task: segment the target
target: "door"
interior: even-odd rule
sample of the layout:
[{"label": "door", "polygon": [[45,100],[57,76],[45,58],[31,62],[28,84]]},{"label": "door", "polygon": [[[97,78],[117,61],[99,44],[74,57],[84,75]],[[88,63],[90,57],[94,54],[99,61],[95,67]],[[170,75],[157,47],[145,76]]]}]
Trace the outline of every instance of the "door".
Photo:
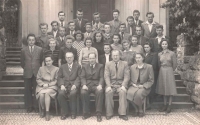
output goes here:
[{"label": "door", "polygon": [[80,8],[82,9],[84,14],[83,18],[88,19],[90,23],[93,19],[93,13],[97,12],[101,13],[101,21],[102,23],[112,20],[112,11],[114,8],[114,3],[115,5],[114,1],[116,0],[75,0],[74,5],[74,18],[76,18],[76,10]]}]

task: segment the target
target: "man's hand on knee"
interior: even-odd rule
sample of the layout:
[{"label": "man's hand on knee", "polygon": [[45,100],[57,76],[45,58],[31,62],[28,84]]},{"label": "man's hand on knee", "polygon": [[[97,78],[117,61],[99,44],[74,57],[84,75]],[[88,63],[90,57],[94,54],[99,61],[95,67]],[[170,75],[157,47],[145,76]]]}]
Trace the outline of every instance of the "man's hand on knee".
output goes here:
[{"label": "man's hand on knee", "polygon": [[106,90],[106,92],[112,91],[111,87],[107,87]]},{"label": "man's hand on knee", "polygon": [[120,90],[121,88],[121,90],[126,92],[127,91],[125,87],[123,86],[121,86]]},{"label": "man's hand on knee", "polygon": [[87,90],[88,90],[88,87],[85,85],[83,85],[82,89]]},{"label": "man's hand on knee", "polygon": [[71,90],[75,90],[76,88],[76,86],[74,84],[71,88]]},{"label": "man's hand on knee", "polygon": [[64,85],[61,85],[61,89],[62,91],[66,91],[66,89]]},{"label": "man's hand on knee", "polygon": [[97,88],[98,91],[102,90],[102,85],[98,85]]}]

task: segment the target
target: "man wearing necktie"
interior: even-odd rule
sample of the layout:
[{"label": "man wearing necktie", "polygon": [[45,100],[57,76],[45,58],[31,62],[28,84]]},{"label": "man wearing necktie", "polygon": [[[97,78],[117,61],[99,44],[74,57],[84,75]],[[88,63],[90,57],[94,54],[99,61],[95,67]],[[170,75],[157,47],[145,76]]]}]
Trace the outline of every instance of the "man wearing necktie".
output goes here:
[{"label": "man wearing necktie", "polygon": [[130,34],[131,35],[135,35],[135,33],[134,28],[135,30],[134,24],[134,20],[133,16],[129,16],[128,18],[127,16],[126,22],[127,20],[127,24],[128,24],[126,28],[126,32]]},{"label": "man wearing necktie", "polygon": [[106,64],[105,66],[104,77],[106,85],[106,89],[105,91],[106,97],[105,95],[106,113],[106,118],[107,120],[111,119],[113,115],[113,111],[114,105],[113,96],[114,94],[118,94],[119,96],[119,109],[118,107],[119,118],[120,118],[127,121],[128,119],[126,112],[127,104],[126,96],[127,88],[128,83],[130,79],[130,71],[127,62],[123,61],[120,60],[121,54],[119,50],[113,50],[112,53],[112,58],[113,60],[107,63]]},{"label": "man wearing necktie", "polygon": [[59,27],[59,37],[56,38],[58,47],[60,48],[64,46],[65,46],[65,39],[66,35],[65,37],[66,32],[64,27]]},{"label": "man wearing necktie", "polygon": [[[119,30],[120,31],[119,34],[121,37],[121,41],[124,40],[129,40],[129,38],[131,35],[130,34],[126,32],[126,24],[124,23],[120,23]],[[120,44],[121,44],[121,43],[120,42]]]},{"label": "man wearing necktie", "polygon": [[133,12],[134,22],[134,26],[142,26],[140,25],[144,22],[143,21],[139,20],[140,12],[138,10],[134,10]]},{"label": "man wearing necktie", "polygon": [[113,20],[108,23],[111,25],[111,34],[115,34],[119,33],[119,28],[121,21],[120,22],[119,17],[120,11],[116,9],[114,10],[113,11]]},{"label": "man wearing necktie", "polygon": [[81,92],[81,96],[83,108],[83,119],[86,119],[90,117],[90,93],[94,93],[95,95],[95,105],[96,109],[97,121],[99,122],[103,121],[102,120],[101,114],[102,116],[103,101],[104,95],[103,95],[104,77],[103,72],[104,74],[104,68],[102,64],[96,63],[96,60],[97,56],[95,53],[91,53],[88,55],[89,59],[89,64],[85,65],[82,67],[81,78],[81,85],[82,87]]},{"label": "man wearing necktie", "polygon": [[65,13],[62,11],[61,10],[58,14],[59,22],[59,26],[64,27],[66,27],[66,24],[64,20],[65,20]]},{"label": "man wearing necktie", "polygon": [[95,31],[102,31],[103,30],[103,26],[105,26],[99,21],[101,20],[100,16],[101,16],[99,12],[95,12],[93,15],[93,20],[95,21],[92,21],[92,29],[93,33]]},{"label": "man wearing necktie", "polygon": [[[25,106],[27,110],[28,113],[32,112],[32,110],[35,110],[35,112],[38,112],[38,105],[37,101],[35,97],[35,91],[37,83],[36,82],[36,78],[38,71],[42,64],[43,58],[43,52],[41,47],[35,46],[35,44],[36,38],[34,34],[29,34],[27,37],[28,46],[23,48],[21,51],[21,66],[24,70],[23,76],[24,76],[25,94],[24,93],[25,102]],[[32,93],[34,93],[34,96],[32,96]]]},{"label": "man wearing necktie", "polygon": [[75,28],[76,31],[79,30],[83,33],[87,30],[85,30],[85,24],[89,21],[87,19],[83,19],[83,10],[82,9],[78,9],[76,13],[77,19],[74,19],[75,25],[76,25]]}]

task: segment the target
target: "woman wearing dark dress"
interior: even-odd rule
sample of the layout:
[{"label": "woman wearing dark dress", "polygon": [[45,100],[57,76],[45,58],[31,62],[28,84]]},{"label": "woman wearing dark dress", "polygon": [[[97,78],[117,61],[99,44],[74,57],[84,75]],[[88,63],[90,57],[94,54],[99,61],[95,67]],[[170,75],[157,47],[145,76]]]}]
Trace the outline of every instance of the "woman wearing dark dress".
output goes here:
[{"label": "woman wearing dark dress", "polygon": [[153,53],[151,50],[151,48],[152,48],[150,43],[148,42],[147,41],[144,45],[145,58],[144,62],[153,66],[154,76],[154,83],[151,88],[151,91],[149,95],[150,104],[152,103],[155,98],[156,94],[155,96],[155,90],[157,81],[158,73],[158,57],[157,53]]},{"label": "woman wearing dark dress", "polygon": [[[156,93],[164,96],[164,106],[158,111],[162,112],[166,111],[166,113],[170,113],[171,111],[172,97],[177,94],[176,85],[175,81],[174,70],[175,70],[177,65],[177,61],[176,56],[174,52],[169,50],[168,47],[169,43],[167,39],[162,39],[160,44],[162,49],[162,53],[161,51],[158,55],[158,66],[160,67],[157,84],[156,89]],[[167,98],[169,98],[168,105],[167,107]]]},{"label": "woman wearing dark dress", "polygon": [[48,40],[49,44],[48,48],[44,51],[44,57],[47,55],[52,55],[54,62],[53,60],[53,65],[57,67],[58,67],[58,63],[59,51],[60,51],[59,48],[56,43],[57,43],[55,39],[53,38],[52,38]]},{"label": "woman wearing dark dress", "polygon": [[130,86],[127,92],[127,98],[131,103],[134,106],[135,110],[134,115],[133,113],[134,118],[136,116],[142,117],[144,116],[144,112],[142,106],[144,102],[144,100],[148,94],[149,94],[151,90],[151,86],[153,85],[154,81],[154,75],[152,65],[148,64],[147,64],[143,62],[145,57],[142,53],[136,53],[136,58],[135,56],[136,62],[136,64],[133,64],[130,69]]},{"label": "woman wearing dark dress", "polygon": [[99,31],[98,31],[94,33],[94,39],[93,37],[94,44],[93,42],[92,46],[97,49],[98,53],[99,56],[104,54],[105,53],[104,50],[104,45],[103,34]]}]

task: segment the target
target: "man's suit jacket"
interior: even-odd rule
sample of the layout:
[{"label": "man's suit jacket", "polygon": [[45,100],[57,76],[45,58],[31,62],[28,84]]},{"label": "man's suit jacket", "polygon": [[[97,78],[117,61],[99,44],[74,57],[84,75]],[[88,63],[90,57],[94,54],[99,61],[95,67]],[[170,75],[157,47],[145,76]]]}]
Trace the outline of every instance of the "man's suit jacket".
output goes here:
[{"label": "man's suit jacket", "polygon": [[86,32],[84,34],[84,40],[88,37],[90,37],[93,39],[93,32],[90,32],[90,35],[88,36]]},{"label": "man's suit jacket", "polygon": [[[106,60],[105,54],[101,54],[103,55],[100,55],[98,61],[99,59],[99,63],[104,65],[105,68]],[[111,54],[109,56],[109,61],[112,61]]]},{"label": "man's suit jacket", "polygon": [[111,25],[111,34],[115,34],[119,33],[119,28],[121,21],[117,21],[117,22],[113,20],[108,23]]},{"label": "man's suit jacket", "polygon": [[36,42],[35,45],[40,47],[44,49],[47,49],[49,45],[48,38],[49,40],[48,35],[45,36],[40,36],[36,38]]},{"label": "man's suit jacket", "polygon": [[154,74],[155,75],[157,76],[158,72],[158,53],[156,53],[150,52],[149,54],[145,56],[144,62],[153,66]]},{"label": "man's suit jacket", "polygon": [[[124,32],[124,36],[122,40],[122,36],[121,32],[119,32],[120,38],[121,36],[121,41],[124,40],[130,40],[128,39],[132,36],[128,33]],[[121,44],[121,43],[120,42],[120,44]]]},{"label": "man's suit jacket", "polygon": [[75,29],[76,31],[79,30],[83,33],[86,31],[85,24],[89,21],[86,19],[82,19],[81,23],[81,27],[80,28],[78,19],[74,19],[75,25]]},{"label": "man's suit jacket", "polygon": [[113,37],[113,34],[110,33],[108,37],[105,33],[103,35],[104,43],[108,44],[112,44],[113,43],[113,39],[112,41]]},{"label": "man's suit jacket", "polygon": [[65,44],[66,37],[64,37],[64,41],[61,40],[60,37],[58,37],[56,38],[58,47],[60,48],[66,45]]},{"label": "man's suit jacket", "polygon": [[[137,35],[136,32],[136,26],[137,26],[134,20],[132,27],[132,34],[130,35]],[[130,25],[127,25],[126,32],[130,34]],[[138,26],[141,26],[143,22],[144,21],[139,20]]]},{"label": "man's suit jacket", "polygon": [[[66,36],[68,35],[72,35],[70,33],[70,29],[68,27],[66,30]],[[74,32],[72,34],[73,38],[76,31],[75,29]]]},{"label": "man's suit jacket", "polygon": [[81,86],[85,85],[90,86],[95,86],[102,85],[103,87],[104,83],[104,68],[102,64],[96,63],[94,68],[91,67],[90,64],[85,65],[82,67],[81,78],[80,76],[81,80]]},{"label": "man's suit jacket", "polygon": [[43,59],[43,51],[41,47],[35,46],[34,47],[32,54],[31,53],[28,46],[24,47],[21,51],[21,66],[24,70],[23,76],[25,77],[23,78],[30,78],[34,75],[36,78],[39,68],[41,67]]},{"label": "man's suit jacket", "polygon": [[[64,29],[68,28],[68,24],[65,20],[64,22],[64,26],[62,26],[66,28]],[[58,26],[60,27],[61,26],[61,22],[59,20],[58,22]]]},{"label": "man's suit jacket", "polygon": [[155,38],[157,35],[156,30],[156,26],[160,25],[158,24],[160,23],[154,22],[155,23],[151,25],[153,25],[152,28],[151,33],[150,31],[147,23],[145,21],[143,24],[142,22],[142,27],[144,32],[144,36],[148,38]]},{"label": "man's suit jacket", "polygon": [[53,31],[49,32],[46,34],[53,36],[55,38],[56,38],[59,37],[59,32],[58,30],[55,37],[54,36]]},{"label": "man's suit jacket", "polygon": [[138,39],[138,44],[142,46],[143,48],[144,46],[144,45],[147,41],[148,43],[148,38],[145,37],[141,35]]},{"label": "man's suit jacket", "polygon": [[130,79],[130,72],[127,62],[123,61],[120,60],[117,67],[118,67],[118,69],[116,72],[115,63],[114,61],[109,61],[111,62],[106,63],[105,67],[104,76],[105,81],[106,85],[106,87],[114,86],[117,85],[121,85],[125,87],[127,87],[128,83]]},{"label": "man's suit jacket", "polygon": [[92,28],[92,30],[93,32],[98,31],[103,31],[104,29],[104,24],[103,24],[100,22],[99,21],[98,28],[96,28],[96,25],[94,21],[94,23],[92,22],[93,23]]},{"label": "man's suit jacket", "polygon": [[[162,51],[162,49],[160,45],[159,43],[158,45],[158,39],[157,38],[153,38],[149,40],[151,43],[152,47],[151,51],[152,49],[152,52],[154,52],[158,53]],[[168,46],[168,49],[172,50],[172,47],[170,43]],[[169,37],[165,36],[165,39],[168,39],[169,42]]]},{"label": "man's suit jacket", "polygon": [[69,69],[68,64],[65,64],[61,65],[61,66],[58,73],[58,86],[61,87],[59,86],[63,85],[67,88],[69,86],[76,85],[74,86],[79,87],[80,85],[80,80],[81,68],[77,63],[73,63],[72,69],[70,72]]}]

